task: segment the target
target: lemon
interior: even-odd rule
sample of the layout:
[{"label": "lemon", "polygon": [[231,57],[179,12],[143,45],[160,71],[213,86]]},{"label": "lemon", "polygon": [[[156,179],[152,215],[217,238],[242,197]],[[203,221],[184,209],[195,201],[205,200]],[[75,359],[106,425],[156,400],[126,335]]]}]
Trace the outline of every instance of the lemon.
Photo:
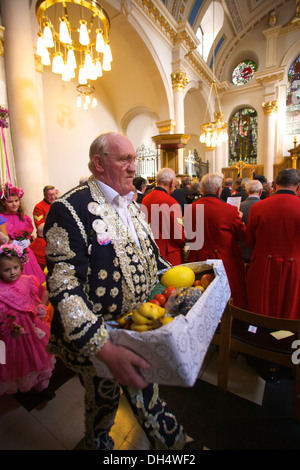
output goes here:
[{"label": "lemon", "polygon": [[195,275],[192,269],[191,269],[186,266],[174,266],[165,273],[163,275],[160,282],[165,287],[191,287],[195,281]]}]

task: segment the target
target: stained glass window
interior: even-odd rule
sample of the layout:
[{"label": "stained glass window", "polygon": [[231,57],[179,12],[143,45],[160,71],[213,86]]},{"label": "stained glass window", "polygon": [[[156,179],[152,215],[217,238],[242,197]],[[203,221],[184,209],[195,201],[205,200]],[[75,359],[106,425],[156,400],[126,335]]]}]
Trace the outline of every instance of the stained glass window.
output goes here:
[{"label": "stained glass window", "polygon": [[238,86],[243,85],[249,81],[254,75],[254,74],[257,70],[257,64],[252,60],[245,60],[241,62],[234,68],[234,69],[232,73],[232,83]]},{"label": "stained glass window", "polygon": [[254,108],[246,107],[237,111],[230,120],[229,125],[229,165],[233,165],[241,160],[249,164],[257,164],[257,113]]},{"label": "stained glass window", "polygon": [[290,68],[288,74],[287,96],[286,103],[286,115],[287,135],[295,135],[300,134],[300,55],[293,63]]}]

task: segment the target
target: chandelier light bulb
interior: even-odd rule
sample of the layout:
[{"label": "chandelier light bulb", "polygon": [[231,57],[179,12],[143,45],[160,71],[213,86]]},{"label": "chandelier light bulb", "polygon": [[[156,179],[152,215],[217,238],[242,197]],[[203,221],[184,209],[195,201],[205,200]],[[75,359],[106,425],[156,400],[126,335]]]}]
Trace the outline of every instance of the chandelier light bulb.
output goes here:
[{"label": "chandelier light bulb", "polygon": [[71,80],[71,76],[70,71],[67,65],[68,64],[64,64],[64,66],[62,76],[62,80],[65,81],[69,81]]},{"label": "chandelier light bulb", "polygon": [[77,66],[76,60],[75,56],[74,51],[71,47],[68,51],[67,58],[67,63],[69,68],[75,69]]},{"label": "chandelier light bulb", "polygon": [[52,72],[54,73],[61,74],[63,73],[64,65],[63,58],[63,54],[60,52],[56,52],[54,55],[52,63]]},{"label": "chandelier light bulb", "polygon": [[41,58],[46,47],[45,44],[44,37],[42,33],[40,33],[38,34],[37,49],[37,56],[38,54]]},{"label": "chandelier light bulb", "polygon": [[96,40],[96,44],[95,48],[97,52],[102,53],[104,52],[104,41],[102,31],[101,29],[97,29],[96,32],[97,33]]},{"label": "chandelier light bulb", "polygon": [[72,43],[69,32],[67,24],[65,18],[60,18],[60,27],[59,38],[62,43],[66,44],[70,44]]},{"label": "chandelier light bulb", "polygon": [[102,68],[105,71],[110,71],[111,69],[111,64],[110,62],[104,54]]},{"label": "chandelier light bulb", "polygon": [[88,105],[90,102],[90,96],[88,95],[86,95],[85,101]]},{"label": "chandelier light bulb", "polygon": [[93,61],[90,73],[90,79],[92,80],[96,80],[98,78],[97,74],[96,65],[95,61]]},{"label": "chandelier light bulb", "polygon": [[97,77],[101,77],[103,75],[102,70],[102,68],[101,63],[99,59],[96,59],[95,68],[97,76]]},{"label": "chandelier light bulb", "polygon": [[79,40],[80,44],[85,45],[89,45],[90,42],[87,27],[87,23],[84,19],[80,20],[79,36]]},{"label": "chandelier light bulb", "polygon": [[51,64],[50,57],[49,53],[47,48],[45,47],[42,53],[41,59],[41,63],[46,66],[50,65]]},{"label": "chandelier light bulb", "polygon": [[79,70],[79,74],[78,79],[79,84],[83,84],[82,85],[87,83],[87,78],[86,76],[84,67],[81,65]]},{"label": "chandelier light bulb", "polygon": [[90,52],[85,54],[84,68],[86,76],[86,78],[90,78],[93,74],[93,63]]},{"label": "chandelier light bulb", "polygon": [[70,68],[68,64],[66,64],[66,67],[68,71],[68,73],[70,77],[70,79],[75,78],[75,69],[71,67]]},{"label": "chandelier light bulb", "polygon": [[51,48],[54,47],[54,43],[51,29],[49,25],[47,23],[46,25],[43,32],[45,45],[47,48]]},{"label": "chandelier light bulb", "polygon": [[110,46],[108,43],[104,45],[104,57],[106,61],[112,62],[112,55]]},{"label": "chandelier light bulb", "polygon": [[87,110],[88,109],[88,105],[85,100],[83,104],[83,109]]},{"label": "chandelier light bulb", "polygon": [[80,95],[77,96],[76,106],[79,108],[82,106],[82,100]]},{"label": "chandelier light bulb", "polygon": [[95,108],[97,105],[97,99],[94,97],[92,101],[92,108]]}]

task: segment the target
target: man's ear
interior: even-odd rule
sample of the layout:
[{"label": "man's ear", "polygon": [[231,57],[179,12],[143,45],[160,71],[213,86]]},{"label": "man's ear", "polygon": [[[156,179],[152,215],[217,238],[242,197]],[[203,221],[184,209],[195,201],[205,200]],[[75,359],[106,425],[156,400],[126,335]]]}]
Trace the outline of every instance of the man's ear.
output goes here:
[{"label": "man's ear", "polygon": [[97,172],[101,174],[104,172],[103,159],[104,158],[98,155],[94,155],[93,159],[94,167]]}]

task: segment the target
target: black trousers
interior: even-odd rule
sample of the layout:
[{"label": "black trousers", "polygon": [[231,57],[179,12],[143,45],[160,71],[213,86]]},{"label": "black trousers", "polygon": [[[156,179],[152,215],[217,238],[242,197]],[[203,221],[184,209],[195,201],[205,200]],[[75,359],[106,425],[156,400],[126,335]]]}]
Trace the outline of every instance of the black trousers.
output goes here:
[{"label": "black trousers", "polygon": [[[165,402],[159,398],[159,388],[157,384],[151,384],[143,390],[134,389],[122,386],[123,392],[130,405],[132,410],[150,442],[152,449],[182,449],[186,439],[186,435],[182,427],[177,421],[173,413],[169,411]],[[89,449],[109,450],[113,450],[114,446],[113,440],[109,434],[110,430],[113,425],[118,407],[120,395],[120,385],[116,381],[109,379],[104,379],[97,376],[89,370],[80,376],[81,381],[85,389],[85,420],[86,444]]]}]

